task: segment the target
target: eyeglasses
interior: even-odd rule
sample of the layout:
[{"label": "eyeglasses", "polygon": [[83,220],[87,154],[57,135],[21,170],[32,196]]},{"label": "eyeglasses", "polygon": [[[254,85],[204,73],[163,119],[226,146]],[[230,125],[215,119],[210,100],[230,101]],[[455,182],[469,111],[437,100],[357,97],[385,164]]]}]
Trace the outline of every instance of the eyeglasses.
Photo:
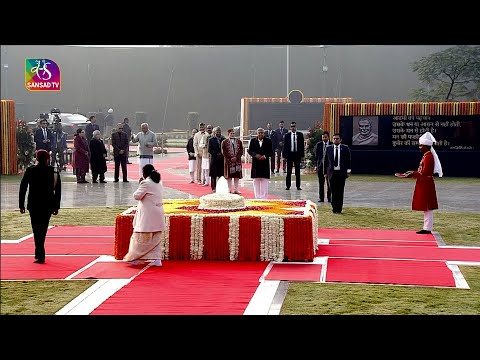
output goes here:
[{"label": "eyeglasses", "polygon": [[289,127],[296,127],[296,125],[292,125]]}]

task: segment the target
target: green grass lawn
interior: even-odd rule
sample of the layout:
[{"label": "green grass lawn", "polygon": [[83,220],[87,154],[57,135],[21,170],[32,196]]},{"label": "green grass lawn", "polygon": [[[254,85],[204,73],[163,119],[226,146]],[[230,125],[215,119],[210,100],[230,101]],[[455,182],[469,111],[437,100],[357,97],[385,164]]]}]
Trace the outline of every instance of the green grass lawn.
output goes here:
[{"label": "green grass lawn", "polygon": [[[480,267],[471,267],[461,266],[462,271],[471,290],[422,287],[348,284],[303,283],[291,282],[280,314],[480,314]],[[53,314],[74,298],[93,282],[80,283],[76,280],[68,281],[1,281],[1,314]],[[423,213],[406,210],[367,208],[346,208],[341,217],[332,213],[328,207],[319,207],[319,226],[325,228],[358,228],[401,229],[416,230],[423,220]],[[435,216],[435,228],[441,235],[447,245],[480,246],[480,214],[437,212]],[[98,216],[98,208],[61,209],[59,215],[51,217],[50,225],[114,225],[116,216],[128,207],[104,207],[102,211],[102,216]],[[1,239],[16,239],[32,233],[28,214],[20,215],[18,211],[2,211]]]}]

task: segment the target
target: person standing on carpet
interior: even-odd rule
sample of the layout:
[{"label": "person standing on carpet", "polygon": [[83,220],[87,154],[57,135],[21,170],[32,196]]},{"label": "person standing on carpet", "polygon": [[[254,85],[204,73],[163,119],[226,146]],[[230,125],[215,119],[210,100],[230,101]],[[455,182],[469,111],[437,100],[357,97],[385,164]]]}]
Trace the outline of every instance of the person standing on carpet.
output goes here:
[{"label": "person standing on carpet", "polygon": [[25,199],[28,187],[28,195],[27,208],[29,212],[34,239],[35,247],[35,263],[41,264],[45,263],[45,240],[51,215],[57,215],[60,207],[61,197],[61,180],[60,176],[49,163],[50,156],[48,151],[41,149],[36,152],[37,164],[26,169],[21,181],[19,191],[19,207],[21,215],[25,213]]},{"label": "person standing on carpet", "polygon": [[139,163],[139,177],[142,178],[142,174],[144,165],[149,164],[153,164],[154,152],[154,147],[157,146],[157,142],[155,133],[149,129],[148,123],[142,123],[140,132],[133,136],[132,141],[134,143],[138,143]]},{"label": "person standing on carpet", "polygon": [[331,192],[331,197],[332,213],[341,213],[343,208],[345,184],[346,180],[351,172],[351,156],[349,147],[347,145],[341,144],[341,137],[339,133],[335,133],[333,136],[333,144],[326,147],[326,152],[324,160],[326,172],[325,176],[328,176],[330,182]]},{"label": "person standing on carpet", "polygon": [[102,139],[100,130],[93,130],[93,137],[89,144],[90,152],[90,164],[92,175],[92,183],[97,183],[97,179],[99,176],[100,183],[106,183],[105,178],[105,174],[107,170],[106,159],[107,155],[107,151],[105,147],[104,143]]},{"label": "person standing on carpet", "polygon": [[143,168],[143,180],[140,181],[139,186],[133,195],[135,200],[138,200],[137,208],[133,221],[133,232],[130,241],[128,252],[123,259],[132,265],[138,265],[148,260],[152,260],[151,265],[158,266],[162,266],[161,258],[162,254],[161,240],[161,234],[165,229],[165,217],[163,205],[163,187],[160,182],[161,178],[160,173],[156,170],[152,164],[146,164]]},{"label": "person standing on carpet", "polygon": [[89,145],[86,139],[85,130],[81,128],[78,128],[74,140],[74,150],[73,155],[75,167],[75,171],[77,183],[89,183],[85,178],[87,173],[89,172],[89,162],[90,164],[89,155]]},{"label": "person standing on carpet", "polygon": [[292,121],[290,125],[291,131],[287,133],[284,137],[284,145],[282,155],[285,160],[286,158],[287,165],[286,186],[286,190],[290,190],[291,184],[292,168],[295,167],[296,186],[297,190],[301,190],[301,179],[300,162],[304,159],[305,155],[305,146],[303,133],[297,130],[295,121]]},{"label": "person standing on carpet", "polygon": [[224,158],[221,149],[221,144],[225,138],[221,133],[221,127],[217,126],[214,130],[214,135],[210,138],[208,146],[208,151],[210,155],[210,167],[209,172],[211,188],[213,192],[216,192],[216,185],[219,178],[224,176]]},{"label": "person standing on carpet", "polygon": [[430,132],[427,132],[419,138],[419,149],[424,154],[416,171],[407,171],[404,175],[410,178],[415,178],[416,182],[412,202],[412,210],[420,211],[424,211],[424,221],[422,230],[415,232],[418,234],[431,234],[433,227],[433,210],[438,209],[438,204],[436,190],[434,180],[434,174],[436,173],[442,178],[443,172],[441,164],[437,154],[433,147],[436,140]]},{"label": "person standing on carpet", "polygon": [[[228,186],[230,192],[236,194],[240,194],[239,190],[238,192],[239,181],[243,176],[242,169],[242,165],[243,145],[241,140],[235,137],[234,128],[227,129],[228,138],[222,141],[221,145],[221,149],[224,159],[224,176],[227,180]],[[234,183],[234,188],[232,191],[232,178]]]},{"label": "person standing on carpet", "polygon": [[111,138],[111,143],[113,148],[114,164],[114,182],[119,182],[120,165],[122,169],[123,182],[128,182],[127,165],[127,160],[129,153],[129,140],[126,135],[123,131],[123,123],[119,123],[117,127],[117,131],[112,133]]},{"label": "person standing on carpet", "polygon": [[325,194],[325,182],[327,186],[327,198],[328,202],[331,202],[331,189],[328,177],[325,177],[326,172],[325,163],[324,161],[326,152],[326,147],[333,144],[329,139],[329,132],[325,130],[322,134],[322,139],[316,144],[314,148],[315,162],[315,169],[317,173],[319,185],[319,202],[324,202]]},{"label": "person standing on carpet", "polygon": [[270,175],[270,160],[273,155],[272,139],[265,137],[265,132],[263,128],[257,128],[257,137],[250,140],[248,152],[252,158],[251,178],[253,179],[254,194],[256,199],[267,199],[268,195],[268,190]]},{"label": "person standing on carpet", "polygon": [[186,147],[187,155],[188,153],[188,164],[189,172],[191,179],[189,183],[194,183],[195,181],[196,163],[195,150],[193,144],[193,139],[195,135],[198,131],[195,127],[191,132],[192,136],[188,139]]}]

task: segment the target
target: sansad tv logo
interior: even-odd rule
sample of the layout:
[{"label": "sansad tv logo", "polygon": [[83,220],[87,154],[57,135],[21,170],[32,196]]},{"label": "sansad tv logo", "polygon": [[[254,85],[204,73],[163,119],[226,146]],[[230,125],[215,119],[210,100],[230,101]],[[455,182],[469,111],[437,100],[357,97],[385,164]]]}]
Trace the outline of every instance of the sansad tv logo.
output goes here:
[{"label": "sansad tv logo", "polygon": [[52,60],[48,59],[37,59],[25,58],[25,85],[28,91],[61,91],[61,74],[59,66]]}]

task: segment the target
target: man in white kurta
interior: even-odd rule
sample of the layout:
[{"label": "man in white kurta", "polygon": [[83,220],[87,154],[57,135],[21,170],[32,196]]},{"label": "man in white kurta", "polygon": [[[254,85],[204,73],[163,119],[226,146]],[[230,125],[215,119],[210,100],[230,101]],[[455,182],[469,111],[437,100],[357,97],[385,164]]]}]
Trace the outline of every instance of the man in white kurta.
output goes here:
[{"label": "man in white kurta", "polygon": [[205,125],[203,122],[199,124],[199,131],[194,135],[193,144],[195,152],[196,162],[196,178],[198,184],[203,185],[205,180],[204,175],[202,170],[202,166],[203,150],[205,146],[205,139],[206,133],[205,129]]},{"label": "man in white kurta", "polygon": [[150,130],[148,123],[141,123],[141,131],[132,137],[132,142],[137,143],[138,141],[139,166],[139,179],[143,178],[143,167],[147,164],[153,164],[154,147],[157,146],[157,142],[155,133]]}]

